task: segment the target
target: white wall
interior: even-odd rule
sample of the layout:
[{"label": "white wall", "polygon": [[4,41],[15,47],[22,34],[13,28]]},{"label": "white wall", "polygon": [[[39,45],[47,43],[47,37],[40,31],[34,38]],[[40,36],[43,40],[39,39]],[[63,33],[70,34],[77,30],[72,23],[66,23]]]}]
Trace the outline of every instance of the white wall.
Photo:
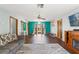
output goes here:
[{"label": "white wall", "polygon": [[9,32],[9,15],[10,17],[9,12],[8,14],[5,10],[1,10],[0,8],[0,34],[4,34]]},{"label": "white wall", "polygon": [[21,32],[21,20],[25,22],[26,22],[23,18],[22,16],[15,16],[7,11],[5,10],[0,9],[0,34],[10,33],[9,32],[9,17],[12,16],[18,19],[18,32],[19,36]]},{"label": "white wall", "polygon": [[56,34],[57,36],[57,19],[56,19],[52,21],[54,22],[52,23],[51,24],[51,32],[52,34]]},{"label": "white wall", "polygon": [[64,41],[64,36],[65,38],[64,34],[64,31],[70,31],[68,30],[72,31],[74,29],[79,29],[79,25],[78,27],[71,27],[70,24],[68,16],[70,16],[71,15],[79,12],[79,9],[76,9],[72,11],[68,14],[62,17],[62,21],[63,25],[62,23],[63,27],[62,28],[63,32],[62,35],[63,33],[62,38],[63,36],[62,40]]}]

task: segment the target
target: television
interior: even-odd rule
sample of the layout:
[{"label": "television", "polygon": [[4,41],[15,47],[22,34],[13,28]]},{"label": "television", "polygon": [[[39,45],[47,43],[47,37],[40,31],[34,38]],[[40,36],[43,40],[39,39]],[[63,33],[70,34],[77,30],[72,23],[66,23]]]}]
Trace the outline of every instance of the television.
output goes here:
[{"label": "television", "polygon": [[69,17],[70,26],[79,26],[79,13],[75,14],[74,14],[70,16]]}]

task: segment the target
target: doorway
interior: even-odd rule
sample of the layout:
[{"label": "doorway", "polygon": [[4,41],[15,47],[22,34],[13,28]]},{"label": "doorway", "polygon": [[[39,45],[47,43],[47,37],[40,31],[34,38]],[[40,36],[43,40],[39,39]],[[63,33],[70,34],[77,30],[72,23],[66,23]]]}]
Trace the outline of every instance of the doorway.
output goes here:
[{"label": "doorway", "polygon": [[43,24],[35,24],[34,27],[34,34],[45,34],[45,25]]},{"label": "doorway", "polygon": [[49,21],[42,22],[38,22],[34,21],[36,22],[32,21],[29,21],[28,24],[28,35],[41,34],[46,34],[50,33],[51,29],[51,22]]},{"label": "doorway", "polygon": [[57,37],[60,39],[62,39],[62,19],[61,19],[57,21]]},{"label": "doorway", "polygon": [[10,34],[16,34],[18,37],[18,19],[17,19],[13,17],[11,15],[9,20],[10,22]]},{"label": "doorway", "polygon": [[24,27],[23,24],[24,26],[24,22],[22,20],[21,22],[21,35],[24,35],[24,31],[23,27]]},{"label": "doorway", "polygon": [[38,23],[34,25],[34,35],[32,41],[33,39],[33,43],[38,44],[47,44],[48,43],[47,38],[45,35],[46,29],[45,31],[46,27],[45,29],[45,24],[41,23],[42,24],[38,24]]}]

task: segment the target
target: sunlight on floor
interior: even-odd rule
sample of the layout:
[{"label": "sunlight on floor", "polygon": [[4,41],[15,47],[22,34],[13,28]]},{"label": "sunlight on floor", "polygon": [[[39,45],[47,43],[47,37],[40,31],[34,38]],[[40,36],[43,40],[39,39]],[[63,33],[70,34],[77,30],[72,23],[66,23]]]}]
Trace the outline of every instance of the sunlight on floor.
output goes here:
[{"label": "sunlight on floor", "polygon": [[34,35],[33,37],[33,41],[34,45],[35,43],[40,44],[44,44],[48,43],[47,38],[44,34],[37,34],[39,35]]}]

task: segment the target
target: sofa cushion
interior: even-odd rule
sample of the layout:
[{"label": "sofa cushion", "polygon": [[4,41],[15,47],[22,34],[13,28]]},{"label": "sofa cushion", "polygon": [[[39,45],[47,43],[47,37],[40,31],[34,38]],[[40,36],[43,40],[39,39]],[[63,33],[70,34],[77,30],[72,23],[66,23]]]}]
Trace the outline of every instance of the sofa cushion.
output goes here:
[{"label": "sofa cushion", "polygon": [[7,34],[7,37],[6,37],[9,42],[13,41],[13,39],[11,34]]},{"label": "sofa cushion", "polygon": [[9,36],[6,34],[2,35],[1,36],[2,40],[3,39],[8,43],[9,40],[8,39],[10,38],[6,38]]},{"label": "sofa cushion", "polygon": [[7,43],[5,39],[1,38],[1,35],[0,38],[0,46],[5,46]]},{"label": "sofa cushion", "polygon": [[12,36],[13,40],[17,40],[17,38],[16,34],[12,34]]}]

